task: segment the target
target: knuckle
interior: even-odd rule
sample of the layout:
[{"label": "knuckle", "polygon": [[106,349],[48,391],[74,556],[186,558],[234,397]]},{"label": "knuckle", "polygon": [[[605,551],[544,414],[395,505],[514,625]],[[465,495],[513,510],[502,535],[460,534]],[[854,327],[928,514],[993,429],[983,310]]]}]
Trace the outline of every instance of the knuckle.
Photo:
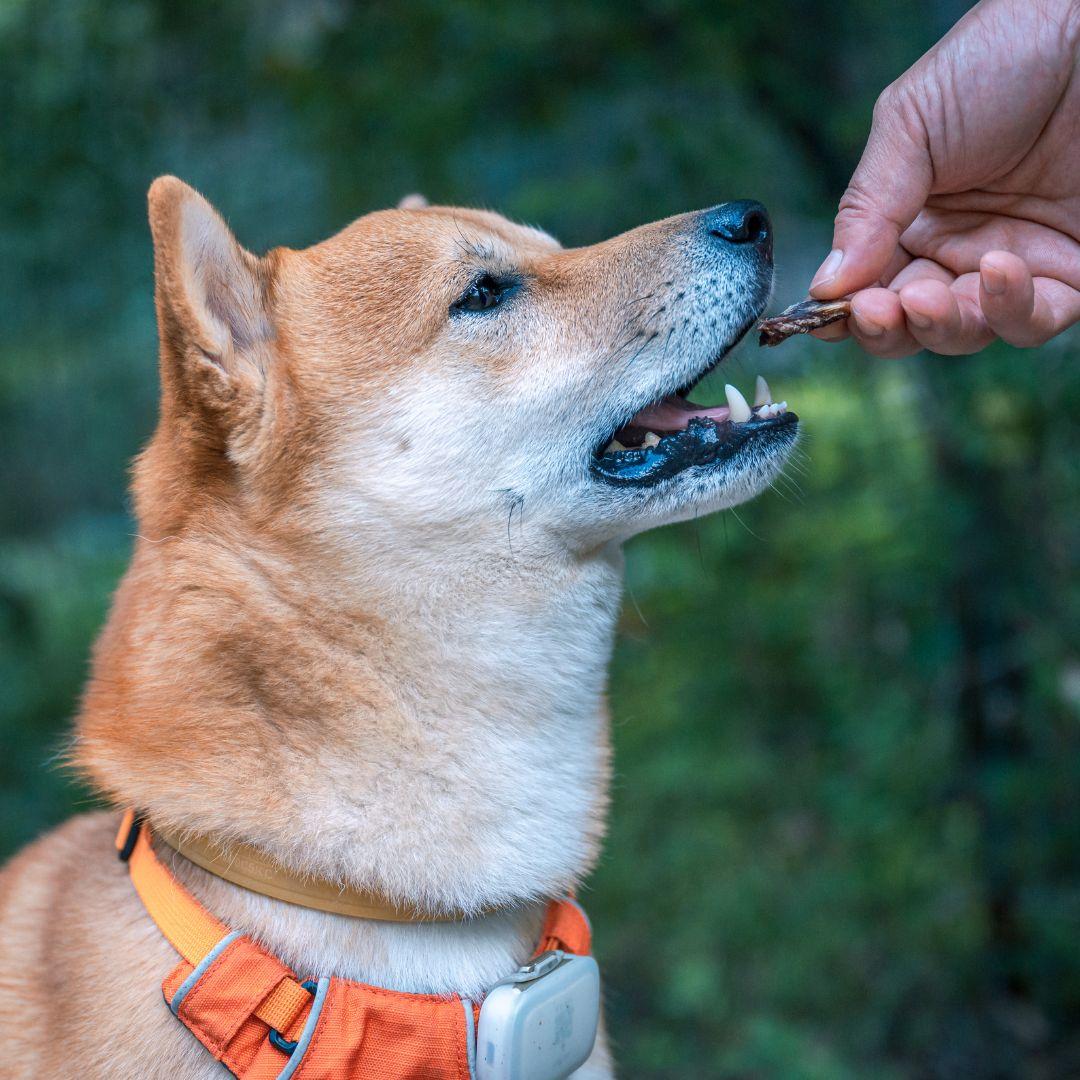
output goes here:
[{"label": "knuckle", "polygon": [[858,177],[853,177],[839,202],[837,218],[844,217],[855,220],[871,216],[872,212],[872,198],[869,192]]},{"label": "knuckle", "polygon": [[1041,329],[1031,328],[1013,328],[997,333],[1002,341],[1016,348],[1033,348],[1043,345],[1053,336],[1053,332],[1047,332]]},{"label": "knuckle", "polygon": [[878,96],[872,109],[872,122],[875,127],[902,132],[909,132],[921,125],[920,112],[915,94],[911,91],[903,76],[885,87]]},{"label": "knuckle", "polygon": [[988,342],[971,340],[967,338],[961,337],[939,341],[928,347],[932,352],[940,355],[953,356],[969,355],[980,351]]},{"label": "knuckle", "polygon": [[857,172],[852,178],[838,204],[838,211],[834,219],[834,226],[839,229],[853,229],[872,243],[887,240],[894,243],[898,240],[901,230],[900,224],[892,219],[888,207],[881,204],[880,193]]},{"label": "knuckle", "polygon": [[876,204],[873,195],[858,181],[853,179],[840,201],[834,220],[834,227],[839,230],[850,229],[856,230],[872,243],[884,237],[895,241],[900,233],[898,227],[888,219]]},{"label": "knuckle", "polygon": [[898,80],[887,85],[879,94],[873,106],[872,117],[874,123],[886,122],[897,113],[902,94]]},{"label": "knuckle", "polygon": [[[891,155],[902,149],[925,148],[927,143],[926,111],[933,109],[933,102],[928,97],[926,89],[913,86],[905,75],[884,88],[877,99],[872,110],[872,121],[871,144],[879,149],[887,147]],[[884,161],[880,164],[885,168],[890,167],[890,161]]]},{"label": "knuckle", "polygon": [[1022,310],[1017,310],[1016,305],[1007,303],[996,309],[987,303],[982,306],[988,328],[1000,339],[1013,347],[1022,348],[1032,348],[1044,344],[1058,332],[1047,320],[1038,318],[1030,303],[1025,303]]},{"label": "knuckle", "polygon": [[919,344],[912,341],[906,333],[894,331],[887,331],[879,336],[869,336],[858,332],[853,335],[861,347],[870,354],[884,358],[894,358],[915,352],[920,348]]},{"label": "knuckle", "polygon": [[1022,348],[1034,347],[1042,344],[1052,336],[1044,327],[1035,324],[1030,318],[1023,319],[1014,317],[995,318],[987,312],[987,325],[994,335],[1013,347]]}]

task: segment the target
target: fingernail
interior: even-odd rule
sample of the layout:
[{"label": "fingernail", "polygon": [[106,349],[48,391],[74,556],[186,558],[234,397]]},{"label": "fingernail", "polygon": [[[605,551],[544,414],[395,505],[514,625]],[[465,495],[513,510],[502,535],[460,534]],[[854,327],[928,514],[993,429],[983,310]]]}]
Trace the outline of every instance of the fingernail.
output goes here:
[{"label": "fingernail", "polygon": [[873,321],[855,313],[855,321],[859,331],[863,336],[872,337],[877,337],[883,334],[885,328]]},{"label": "fingernail", "polygon": [[839,249],[833,249],[816,272],[810,284],[811,289],[824,285],[833,279],[837,274],[843,259],[843,251]]},{"label": "fingernail", "polygon": [[992,295],[999,295],[1005,291],[1007,284],[1006,275],[998,268],[990,264],[985,264],[981,269],[981,282],[986,291]]},{"label": "fingernail", "polygon": [[920,312],[904,309],[908,322],[919,329],[925,330],[931,328],[933,324],[933,320],[928,316]]}]

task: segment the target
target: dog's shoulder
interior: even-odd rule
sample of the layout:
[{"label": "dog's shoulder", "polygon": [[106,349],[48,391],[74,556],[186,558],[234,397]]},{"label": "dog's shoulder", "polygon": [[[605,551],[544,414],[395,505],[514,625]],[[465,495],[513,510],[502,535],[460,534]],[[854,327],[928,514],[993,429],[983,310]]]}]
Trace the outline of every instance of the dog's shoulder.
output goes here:
[{"label": "dog's shoulder", "polygon": [[168,1012],[162,1000],[161,981],[179,959],[144,911],[113,845],[119,815],[103,811],[79,815],[22,850],[0,873],[0,1024],[5,1032],[4,1076],[102,1077],[211,1076],[205,1054]]}]

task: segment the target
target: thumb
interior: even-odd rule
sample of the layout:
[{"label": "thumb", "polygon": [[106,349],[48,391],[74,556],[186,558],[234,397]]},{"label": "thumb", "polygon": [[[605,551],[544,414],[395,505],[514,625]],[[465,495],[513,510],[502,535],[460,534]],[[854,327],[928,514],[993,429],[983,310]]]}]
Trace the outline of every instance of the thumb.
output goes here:
[{"label": "thumb", "polygon": [[903,94],[890,87],[880,96],[874,110],[871,131],[861,159],[840,202],[834,226],[833,249],[812,280],[810,293],[821,299],[834,299],[877,283],[896,251],[900,236],[922,209],[932,186],[933,166],[922,121],[915,109],[905,102]]}]

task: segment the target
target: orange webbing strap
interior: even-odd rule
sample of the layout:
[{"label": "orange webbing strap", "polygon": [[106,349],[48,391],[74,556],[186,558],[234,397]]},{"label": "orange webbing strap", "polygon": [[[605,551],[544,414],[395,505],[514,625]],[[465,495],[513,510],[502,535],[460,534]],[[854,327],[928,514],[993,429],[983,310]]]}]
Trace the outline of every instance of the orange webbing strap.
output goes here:
[{"label": "orange webbing strap", "polygon": [[[425,1077],[429,1080],[470,1080],[479,1004],[460,997],[403,993],[327,976],[302,987],[282,962],[210,914],[174,876],[154,851],[149,827],[129,811],[121,827],[116,845],[149,916],[183,958],[163,982],[163,991],[173,1013],[217,1060],[242,1080],[269,1080],[292,1075],[333,1080],[362,1076],[390,1080]],[[546,911],[537,953],[556,949],[579,955],[589,954],[591,933],[587,918],[573,899],[551,901]]]},{"label": "orange webbing strap", "polygon": [[[148,828],[142,824],[127,863],[131,880],[148,913],[166,938],[184,959],[196,966],[230,930],[210,913],[184,888],[158,859],[151,845]],[[134,813],[129,810],[125,815],[117,840],[117,848],[121,848],[134,822]]]},{"label": "orange webbing strap", "polygon": [[[158,858],[151,843],[149,827],[140,822],[134,844],[127,859],[131,880],[148,913],[168,941],[189,964],[196,967],[231,930],[204,908]],[[302,1009],[311,1004],[311,995],[294,979],[285,976],[256,1009],[254,1015],[272,1028],[282,1032],[289,1028]],[[116,841],[117,850],[123,851],[136,824],[134,810],[125,813]]]},{"label": "orange webbing strap", "polygon": [[296,980],[286,977],[278,985],[256,1009],[254,1015],[270,1027],[282,1032],[288,1031],[295,1019],[303,1009],[311,1004],[311,994],[302,987]]},{"label": "orange webbing strap", "polygon": [[547,951],[559,949],[577,955],[589,955],[591,951],[591,927],[582,907],[572,898],[568,897],[563,899],[550,901],[540,935],[540,939],[534,955],[538,955]]}]

